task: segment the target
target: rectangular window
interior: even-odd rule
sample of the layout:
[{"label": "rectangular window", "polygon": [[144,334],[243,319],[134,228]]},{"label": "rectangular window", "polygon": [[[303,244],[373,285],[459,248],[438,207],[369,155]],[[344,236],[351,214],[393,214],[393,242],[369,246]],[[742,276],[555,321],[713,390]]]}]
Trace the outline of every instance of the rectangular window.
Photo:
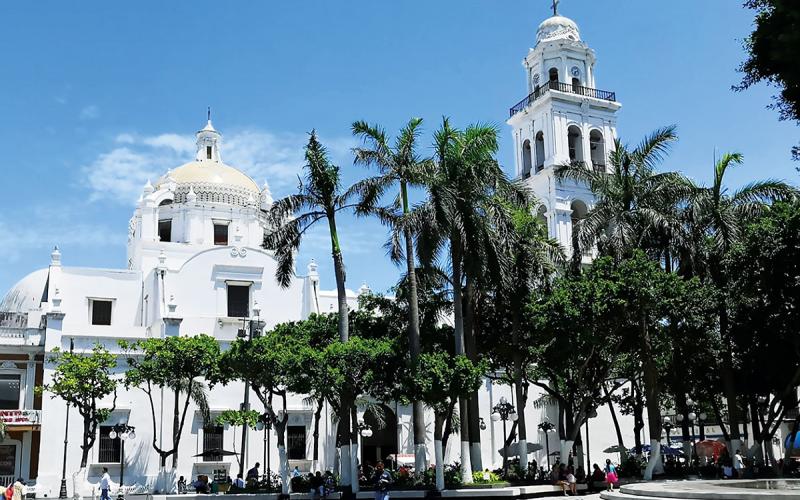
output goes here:
[{"label": "rectangular window", "polygon": [[287,426],[287,444],[288,458],[292,460],[302,460],[306,459],[306,426]]},{"label": "rectangular window", "polygon": [[109,435],[114,426],[101,426],[99,428],[99,454],[98,459],[100,463],[119,463],[121,460],[121,447],[120,437],[118,436],[113,439]]},{"label": "rectangular window", "polygon": [[91,325],[111,325],[112,305],[112,301],[108,300],[104,300],[90,299],[91,315]]},{"label": "rectangular window", "polygon": [[219,454],[206,454],[207,452],[215,450],[222,450],[223,446],[223,426],[213,425],[206,425],[203,430],[203,462],[221,462],[223,457]]},{"label": "rectangular window", "polygon": [[224,246],[228,245],[228,224],[214,224],[214,244]]},{"label": "rectangular window", "polygon": [[20,375],[12,374],[0,374],[0,409],[7,410],[20,408]]},{"label": "rectangular window", "polygon": [[16,469],[16,445],[0,445],[0,476],[7,476],[15,477],[13,476],[19,472]]},{"label": "rectangular window", "polygon": [[206,146],[206,149],[207,159],[212,159],[212,146]]},{"label": "rectangular window", "polygon": [[228,317],[249,317],[249,296],[250,286],[234,285],[228,284],[227,289],[227,312]]},{"label": "rectangular window", "polygon": [[159,240],[163,242],[171,242],[171,232],[172,222],[170,218],[165,220],[159,220],[158,227],[158,232]]}]

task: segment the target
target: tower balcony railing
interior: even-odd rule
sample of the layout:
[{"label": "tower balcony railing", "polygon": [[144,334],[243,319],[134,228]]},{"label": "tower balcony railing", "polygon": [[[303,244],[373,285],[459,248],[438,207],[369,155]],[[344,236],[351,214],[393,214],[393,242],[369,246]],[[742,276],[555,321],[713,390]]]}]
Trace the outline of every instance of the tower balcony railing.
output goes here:
[{"label": "tower balcony railing", "polygon": [[603,100],[614,102],[617,100],[614,92],[585,87],[563,82],[551,81],[544,85],[536,88],[532,93],[510,108],[509,114],[510,118],[552,90]]}]

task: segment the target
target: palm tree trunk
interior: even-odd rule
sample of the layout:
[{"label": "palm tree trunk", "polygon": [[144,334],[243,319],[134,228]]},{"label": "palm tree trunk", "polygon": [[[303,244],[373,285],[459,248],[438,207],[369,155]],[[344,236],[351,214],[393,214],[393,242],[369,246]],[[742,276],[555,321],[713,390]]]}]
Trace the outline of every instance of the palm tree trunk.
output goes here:
[{"label": "palm tree trunk", "polygon": [[651,448],[649,461],[645,470],[645,480],[651,480],[654,474],[663,470],[661,463],[660,443],[661,431],[660,392],[658,381],[658,371],[652,350],[652,343],[646,317],[644,315],[640,320],[640,325],[644,374],[645,401],[647,409],[650,444]]},{"label": "palm tree trunk", "polygon": [[339,315],[338,324],[339,337],[341,342],[347,342],[349,338],[348,309],[346,291],[346,275],[336,227],[335,217],[331,213],[328,217],[330,231],[332,250],[332,256],[334,264],[335,277],[337,288],[338,310]]},{"label": "palm tree trunk", "polygon": [[[474,280],[467,274],[465,278],[464,313],[464,330],[466,355],[473,362],[477,362],[477,355],[476,336],[477,332],[476,309],[476,298]],[[468,413],[467,418],[469,429],[470,453],[471,466],[475,470],[483,470],[482,463],[482,453],[480,440],[479,409],[478,390],[469,395]]]},{"label": "palm tree trunk", "polygon": [[358,435],[359,431],[358,427],[357,410],[356,406],[353,402],[349,407],[351,423],[350,441],[351,469],[351,478],[352,476],[351,490],[354,496],[356,496],[360,488],[360,470],[358,460]]},{"label": "palm tree trunk", "polygon": [[434,444],[435,466],[435,487],[437,491],[441,491],[445,488],[443,468],[444,466],[443,445],[443,427],[446,416],[437,412],[435,413],[434,434]]},{"label": "palm tree trunk", "polygon": [[[408,338],[412,366],[417,364],[420,352],[420,333],[418,295],[418,287],[414,254],[413,237],[411,229],[406,226],[404,230],[409,310]],[[415,463],[415,474],[418,478],[426,467],[427,461],[425,424],[423,403],[415,400],[412,404],[412,414],[413,436]],[[408,215],[410,211],[406,182],[400,182],[404,216]]]},{"label": "palm tree trunk", "polygon": [[609,393],[607,388],[604,383],[603,386],[604,394],[607,399],[607,405],[609,409],[614,426],[619,448],[625,448],[624,442],[619,422],[613,402],[609,396]]},{"label": "palm tree trunk", "polygon": [[[463,312],[463,305],[461,285],[462,276],[461,271],[462,258],[460,237],[455,233],[450,240],[452,278],[454,321],[455,355],[465,355],[465,346]],[[461,443],[461,457],[462,479],[465,484],[473,483],[470,453],[468,414],[468,398],[460,397],[459,402],[459,431]]]}]

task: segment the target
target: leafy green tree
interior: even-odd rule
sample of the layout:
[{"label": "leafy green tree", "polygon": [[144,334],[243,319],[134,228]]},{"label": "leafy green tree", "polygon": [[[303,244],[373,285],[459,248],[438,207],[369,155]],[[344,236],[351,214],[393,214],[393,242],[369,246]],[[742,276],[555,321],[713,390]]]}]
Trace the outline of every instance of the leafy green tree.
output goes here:
[{"label": "leafy green tree", "polygon": [[[415,212],[419,258],[423,266],[434,267],[443,256],[452,293],[455,346],[455,355],[468,354],[466,333],[473,334],[472,323],[465,329],[465,311],[468,319],[473,317],[473,294],[477,280],[502,279],[508,259],[505,244],[514,230],[509,207],[525,205],[527,194],[508,179],[495,158],[498,146],[496,128],[482,125],[469,125],[464,131],[453,128],[446,118],[434,135],[433,172],[426,182],[428,198]],[[477,419],[477,415],[468,416],[468,397],[459,402],[462,475],[465,483],[472,483],[472,466],[470,456],[470,432],[469,417]]]},{"label": "leafy green tree", "polygon": [[[412,363],[416,363],[420,352],[420,324],[413,230],[410,219],[412,208],[409,199],[409,189],[423,182],[427,160],[419,155],[417,147],[422,120],[415,117],[404,126],[392,146],[384,130],[379,126],[360,121],[353,123],[353,133],[364,141],[364,146],[354,149],[356,163],[376,167],[381,174],[367,181],[369,188],[362,199],[362,204],[372,212],[377,214],[392,229],[391,256],[395,262],[405,260],[408,310],[408,341]],[[415,466],[418,475],[424,468],[426,461],[426,436],[422,401],[412,401],[412,412]],[[388,190],[399,187],[399,195],[390,206],[374,210],[373,206]]]},{"label": "leafy green tree", "polygon": [[[763,441],[770,442],[783,420],[787,410],[796,406],[796,389],[800,382],[800,338],[797,334],[797,326],[800,322],[800,202],[776,203],[766,212],[743,228],[739,241],[732,249],[725,262],[725,272],[730,278],[730,286],[737,292],[729,296],[731,338],[736,358],[740,392],[746,395],[756,443],[752,451],[760,456]],[[768,459],[774,463],[774,456]]]},{"label": "leafy green tree", "polygon": [[[281,286],[288,288],[294,275],[294,260],[305,233],[318,222],[324,221],[328,224],[337,290],[338,306],[338,330],[340,341],[345,342],[349,339],[348,312],[345,269],[336,218],[337,214],[354,208],[357,195],[364,189],[363,184],[358,183],[346,190],[342,186],[339,167],[330,163],[326,150],[317,138],[316,133],[312,131],[305,152],[305,176],[299,183],[298,192],[275,202],[267,215],[271,228],[266,231],[263,244],[264,248],[274,251],[278,262],[276,278]],[[340,397],[342,404],[339,417],[339,432],[346,432],[349,427],[349,410],[353,403],[354,395],[341,393]],[[350,457],[350,449],[343,446],[340,451],[343,461],[352,462],[351,470],[355,470],[355,457]],[[342,484],[350,484],[350,474],[343,468]],[[356,488],[358,481],[352,481]]]},{"label": "leafy green tree", "polygon": [[[121,347],[128,351],[127,363],[128,369],[125,374],[124,382],[127,388],[137,387],[147,395],[153,428],[153,447],[160,457],[161,466],[165,467],[167,458],[172,456],[173,468],[177,466],[179,445],[186,418],[189,412],[190,403],[194,402],[207,421],[209,416],[205,380],[213,380],[217,378],[220,349],[216,339],[204,334],[193,336],[177,336],[161,338],[150,338],[134,342],[120,341]],[[159,446],[155,394],[156,389],[170,389],[173,394],[173,421],[170,448]]]},{"label": "leafy green tree", "polygon": [[[794,0],[747,0],[744,5],[756,11],[755,28],[743,44],[749,58],[740,65],[739,69],[744,75],[741,83],[734,90],[744,90],[760,82],[766,82],[780,88],[780,94],[774,97],[775,103],[771,106],[778,110],[781,119],[800,121],[800,70],[796,63],[796,55],[800,49],[800,6]],[[795,146],[792,150],[795,159],[800,159],[800,146]]]},{"label": "leafy green tree", "polygon": [[[118,380],[111,375],[117,365],[116,356],[112,354],[100,344],[96,343],[89,354],[62,351],[58,348],[53,349],[49,362],[55,365],[51,382],[36,388],[37,393],[49,392],[53,398],[58,397],[65,401],[68,405],[76,408],[83,419],[83,428],[81,448],[81,469],[86,468],[88,455],[96,440],[98,426],[108,418],[115,408]],[[113,400],[110,408],[100,407],[100,401],[113,393]]]},{"label": "leafy green tree", "polygon": [[726,172],[743,162],[742,154],[726,153],[714,164],[713,183],[709,186],[691,186],[686,207],[682,214],[685,221],[684,256],[682,263],[692,264],[692,272],[709,280],[719,290],[717,309],[722,352],[721,374],[724,391],[727,402],[731,448],[736,449],[740,446],[742,417],[738,397],[738,392],[734,364],[732,340],[730,336],[730,316],[727,304],[731,295],[730,280],[723,264],[732,247],[737,243],[747,222],[764,213],[768,208],[768,201],[787,199],[797,195],[796,189],[780,181],[768,180],[753,182],[733,192],[728,191],[725,182]]},{"label": "leafy green tree", "polygon": [[[230,426],[234,428],[234,436],[236,433],[236,428],[246,426],[250,429],[255,429],[259,419],[259,415],[257,411],[253,410],[243,410],[225,410],[218,415],[214,420],[215,425]],[[241,469],[241,456],[237,453],[236,457]]]},{"label": "leafy green tree", "polygon": [[432,409],[435,417],[434,428],[435,484],[437,490],[441,491],[445,486],[444,478],[443,433],[446,422],[452,418],[458,401],[479,387],[486,372],[486,365],[482,363],[474,363],[462,354],[454,356],[444,351],[422,352],[417,363],[412,368],[412,375],[406,388],[408,399],[423,401],[425,405]]}]

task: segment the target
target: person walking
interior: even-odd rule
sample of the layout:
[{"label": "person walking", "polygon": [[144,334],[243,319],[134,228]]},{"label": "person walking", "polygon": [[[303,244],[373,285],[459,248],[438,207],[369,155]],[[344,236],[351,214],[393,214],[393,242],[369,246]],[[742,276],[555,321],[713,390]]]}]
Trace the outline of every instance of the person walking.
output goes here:
[{"label": "person walking", "polygon": [[733,464],[735,476],[736,479],[740,479],[744,478],[744,460],[741,453],[741,450],[737,450],[734,456],[733,460]]},{"label": "person walking", "polygon": [[22,478],[18,478],[13,485],[13,491],[12,500],[23,500],[24,494],[24,490],[25,486],[23,482]]},{"label": "person walking", "polygon": [[388,471],[384,470],[384,466],[383,462],[378,462],[375,468],[371,481],[375,488],[375,500],[389,500],[389,489],[392,479],[391,475]]},{"label": "person walking", "polygon": [[619,480],[617,474],[615,466],[612,463],[610,459],[606,460],[605,470],[607,489],[609,491],[613,491],[614,485]]},{"label": "person walking", "polygon": [[103,466],[103,474],[100,481],[100,487],[101,493],[100,500],[110,500],[109,492],[110,486],[110,476],[108,472],[108,468]]}]

